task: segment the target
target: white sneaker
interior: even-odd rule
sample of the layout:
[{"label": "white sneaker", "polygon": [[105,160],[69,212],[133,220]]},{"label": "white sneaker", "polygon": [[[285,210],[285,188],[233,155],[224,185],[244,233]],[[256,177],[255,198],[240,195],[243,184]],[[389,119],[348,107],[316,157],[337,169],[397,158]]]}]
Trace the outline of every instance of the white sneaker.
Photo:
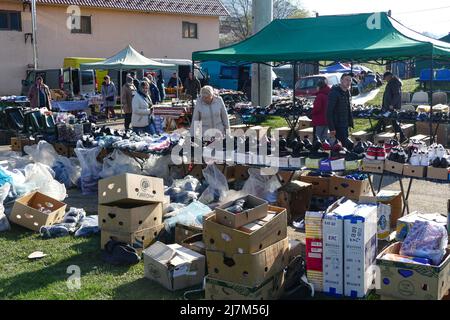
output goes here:
[{"label": "white sneaker", "polygon": [[427,166],[429,165],[428,154],[427,152],[421,151],[420,154],[420,165],[423,166]]},{"label": "white sneaker", "polygon": [[411,156],[409,161],[411,165],[415,166],[419,166],[421,162],[420,156],[418,151],[416,150],[414,150]]},{"label": "white sneaker", "polygon": [[444,147],[440,144],[435,148],[435,153],[436,157],[442,158],[446,155],[446,151]]}]

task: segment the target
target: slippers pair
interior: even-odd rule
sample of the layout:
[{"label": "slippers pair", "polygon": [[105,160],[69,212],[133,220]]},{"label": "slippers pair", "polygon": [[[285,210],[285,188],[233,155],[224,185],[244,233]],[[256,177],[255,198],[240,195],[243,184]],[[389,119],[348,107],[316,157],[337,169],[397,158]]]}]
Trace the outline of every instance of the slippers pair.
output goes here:
[{"label": "slippers pair", "polygon": [[102,260],[110,264],[115,265],[133,265],[138,263],[141,259],[137,252],[135,248],[134,248],[128,244],[114,240],[109,240],[105,246],[104,250],[102,250]]}]

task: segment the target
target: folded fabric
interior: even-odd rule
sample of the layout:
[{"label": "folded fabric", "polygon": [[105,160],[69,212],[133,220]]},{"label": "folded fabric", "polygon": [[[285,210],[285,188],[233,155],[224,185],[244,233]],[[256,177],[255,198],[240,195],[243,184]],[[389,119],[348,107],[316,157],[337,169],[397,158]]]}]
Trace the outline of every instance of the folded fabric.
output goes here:
[{"label": "folded fabric", "polygon": [[101,230],[98,221],[98,215],[91,215],[83,218],[80,222],[80,226],[73,236],[78,237],[86,237],[91,235],[98,234]]},{"label": "folded fabric", "polygon": [[78,227],[80,222],[86,215],[85,210],[71,207],[64,217],[62,223],[46,226],[42,226],[39,231],[41,235],[44,239],[48,239],[53,238],[66,236],[76,231]]}]

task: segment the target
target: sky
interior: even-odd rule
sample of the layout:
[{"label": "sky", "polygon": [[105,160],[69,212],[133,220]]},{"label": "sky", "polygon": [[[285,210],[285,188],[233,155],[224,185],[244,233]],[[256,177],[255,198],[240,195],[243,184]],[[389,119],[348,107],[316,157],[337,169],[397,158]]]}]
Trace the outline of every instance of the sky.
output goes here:
[{"label": "sky", "polygon": [[321,15],[330,15],[352,13],[361,13],[386,11],[391,10],[392,14],[391,16],[409,28],[419,32],[427,32],[439,38],[447,35],[450,31],[450,0],[415,0],[411,1],[405,0],[300,0],[300,6],[312,13],[317,12]]}]

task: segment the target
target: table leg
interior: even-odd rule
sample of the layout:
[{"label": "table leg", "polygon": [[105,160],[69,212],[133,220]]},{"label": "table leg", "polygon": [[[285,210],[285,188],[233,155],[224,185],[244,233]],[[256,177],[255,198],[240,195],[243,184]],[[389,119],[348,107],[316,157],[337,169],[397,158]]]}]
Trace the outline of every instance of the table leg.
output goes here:
[{"label": "table leg", "polygon": [[384,176],[384,172],[383,172],[380,177],[379,185],[378,186],[378,190],[377,192],[379,193],[381,189]]},{"label": "table leg", "polygon": [[404,216],[405,210],[406,208],[408,214],[410,213],[408,200],[409,198],[409,196],[412,185],[413,178],[410,178],[410,180],[408,184],[408,188],[406,194],[403,194],[404,190],[403,189],[403,184],[401,180],[401,178],[399,178],[400,184],[402,191],[402,195],[404,203],[403,209],[402,212],[402,216]]},{"label": "table leg", "polygon": [[376,196],[373,185],[372,179],[370,173],[368,176],[369,185],[370,185],[373,196]]}]

